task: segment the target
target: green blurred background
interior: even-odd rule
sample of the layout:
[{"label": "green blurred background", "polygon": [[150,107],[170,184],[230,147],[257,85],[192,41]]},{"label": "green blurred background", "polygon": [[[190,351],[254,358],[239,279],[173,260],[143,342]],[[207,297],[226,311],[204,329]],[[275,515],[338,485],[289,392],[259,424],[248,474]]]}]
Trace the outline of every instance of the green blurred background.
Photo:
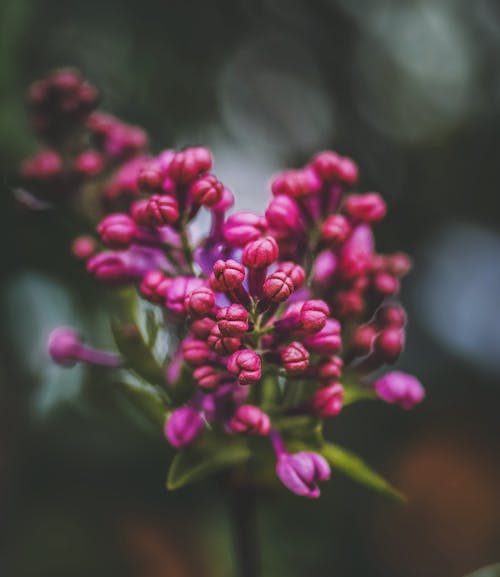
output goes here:
[{"label": "green blurred background", "polygon": [[107,385],[102,372],[52,367],[43,350],[43,337],[60,323],[80,326],[91,341],[105,346],[110,340],[103,295],[70,258],[68,247],[73,231],[60,213],[28,214],[17,209],[12,196],[19,161],[37,148],[25,118],[24,93],[30,82],[56,66],[79,66],[103,92],[103,108],[145,128],[152,136],[154,150],[196,142],[213,148],[217,175],[237,194],[239,208],[263,210],[270,176],[281,168],[303,164],[316,150],[330,147],[359,161],[362,190],[379,190],[389,202],[390,216],[379,228],[378,244],[384,250],[404,249],[416,256],[416,268],[403,287],[410,318],[407,349],[398,366],[417,374],[428,388],[427,402],[411,414],[382,404],[350,406],[330,425],[326,436],[357,452],[408,495],[408,506],[396,505],[334,474],[319,502],[302,501],[283,490],[262,495],[258,512],[266,576],[458,577],[500,559],[500,428],[498,415],[500,385],[500,4],[493,0],[107,0],[0,0],[0,141],[1,179],[0,216],[2,277],[0,339],[0,574],[9,577],[132,577],[229,576],[232,570],[224,494],[212,480],[168,495],[163,487],[170,454],[161,434]]}]

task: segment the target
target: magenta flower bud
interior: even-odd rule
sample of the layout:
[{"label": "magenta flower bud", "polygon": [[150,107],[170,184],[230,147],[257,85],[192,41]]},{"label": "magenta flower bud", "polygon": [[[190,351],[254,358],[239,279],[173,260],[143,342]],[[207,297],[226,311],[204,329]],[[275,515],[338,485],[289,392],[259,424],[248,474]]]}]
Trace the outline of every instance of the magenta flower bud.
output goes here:
[{"label": "magenta flower bud", "polygon": [[222,292],[234,290],[242,285],[245,277],[245,269],[241,264],[233,260],[219,260],[215,262],[213,269],[213,277],[211,277],[211,285],[214,291],[222,291]]},{"label": "magenta flower bud", "polygon": [[211,358],[213,354],[210,350],[206,342],[192,338],[185,338],[181,345],[183,358],[189,365],[197,367],[206,364]]},{"label": "magenta flower bud", "polygon": [[193,320],[191,324],[191,330],[194,336],[200,339],[204,339],[206,340],[209,336],[213,327],[217,324],[212,318],[208,317],[204,317],[204,318]]},{"label": "magenta flower bud", "polygon": [[321,187],[321,182],[318,178],[316,172],[308,168],[303,169],[286,171],[277,176],[272,182],[271,187],[273,195],[285,195],[297,198],[309,195],[319,191]]},{"label": "magenta flower bud", "polygon": [[216,316],[218,326],[222,335],[232,337],[241,337],[248,329],[248,312],[244,307],[238,304],[232,304],[229,306],[220,308]]},{"label": "magenta flower bud", "polygon": [[205,425],[203,418],[198,411],[191,407],[187,406],[173,410],[165,426],[164,434],[171,445],[176,448],[180,448],[194,442],[199,436]]},{"label": "magenta flower bud", "polygon": [[356,356],[363,356],[369,354],[371,351],[377,332],[376,328],[370,324],[358,326],[352,333],[350,343],[350,353]]},{"label": "magenta flower bud", "polygon": [[321,230],[322,238],[326,240],[332,247],[337,247],[343,244],[347,239],[351,231],[351,226],[347,219],[343,215],[337,214],[333,214],[328,217],[323,224]]},{"label": "magenta flower bud", "polygon": [[356,227],[342,247],[339,255],[338,270],[342,277],[348,279],[364,274],[369,270],[374,252],[374,244],[372,231],[369,226],[365,224],[361,224]]},{"label": "magenta flower bud", "polygon": [[170,175],[173,180],[181,184],[187,184],[192,182],[198,177],[200,173],[210,170],[212,166],[212,158],[210,153],[206,148],[198,147],[192,147],[176,153],[171,161],[168,169]]},{"label": "magenta flower bud", "polygon": [[236,248],[243,247],[250,242],[258,239],[266,232],[266,222],[264,218],[251,212],[241,212],[230,215],[224,225],[223,231],[224,237],[230,246]]},{"label": "magenta flower bud", "polygon": [[199,387],[205,390],[211,391],[214,390],[221,384],[223,375],[220,373],[216,367],[209,365],[202,365],[195,369],[193,373],[193,377],[197,382]]},{"label": "magenta flower bud", "polygon": [[294,199],[287,195],[279,194],[272,199],[267,209],[265,214],[268,225],[272,228],[273,232],[281,236],[288,236],[291,234],[297,234],[300,216],[299,208]]},{"label": "magenta flower bud", "polygon": [[50,181],[57,177],[62,173],[63,165],[61,157],[54,151],[48,149],[40,152],[22,163],[20,171],[23,178],[30,180]]},{"label": "magenta flower bud", "polygon": [[193,201],[197,204],[211,208],[215,207],[221,200],[224,188],[221,182],[213,175],[206,175],[201,177],[196,181],[193,184],[190,189]]},{"label": "magenta flower bud", "polygon": [[230,356],[227,362],[227,368],[229,372],[237,377],[237,380],[240,385],[252,385],[261,379],[261,360],[258,354],[251,350],[245,349],[243,350],[238,350]]},{"label": "magenta flower bud", "polygon": [[341,325],[337,320],[328,318],[325,323],[324,327],[319,331],[312,335],[307,336],[304,342],[308,349],[313,352],[322,355],[330,355],[335,353],[341,348]]},{"label": "magenta flower bud", "polygon": [[173,197],[169,195],[152,195],[149,199],[147,206],[147,213],[148,221],[151,225],[159,227],[174,224],[179,219],[179,208],[177,200]]},{"label": "magenta flower bud", "polygon": [[374,387],[375,391],[379,397],[387,402],[397,404],[406,409],[410,409],[423,400],[425,396],[425,389],[417,378],[404,372],[394,371],[383,376],[374,383]]},{"label": "magenta flower bud", "polygon": [[87,261],[90,257],[94,255],[96,250],[96,243],[94,238],[90,236],[80,236],[75,239],[72,244],[71,249],[73,256],[79,260],[83,261]]},{"label": "magenta flower bud", "polygon": [[319,454],[312,452],[301,452],[294,454],[289,454],[285,452],[278,456],[276,471],[277,476],[281,481],[289,490],[298,495],[310,498],[318,498],[320,495],[320,490],[317,484],[320,481],[325,481],[329,479],[331,474],[330,467],[325,459]]},{"label": "magenta flower bud", "polygon": [[275,322],[275,327],[279,330],[299,330],[311,334],[318,332],[323,328],[330,313],[328,305],[323,300],[309,300],[294,303],[290,305],[280,321]]},{"label": "magenta flower bud", "polygon": [[270,430],[270,418],[259,408],[252,405],[240,405],[237,409],[227,427],[234,433],[242,433],[265,436],[269,434]]},{"label": "magenta flower bud", "polygon": [[336,317],[342,320],[355,318],[361,315],[365,307],[365,302],[362,294],[358,290],[354,289],[355,290],[340,290],[334,295],[333,302],[333,307]]},{"label": "magenta flower bud", "polygon": [[136,157],[125,163],[120,166],[105,189],[105,199],[108,201],[115,201],[124,198],[133,198],[138,196],[139,190],[137,181],[138,174],[145,162],[145,157]]},{"label": "magenta flower bud", "polygon": [[228,188],[224,187],[222,193],[221,197],[218,203],[214,206],[214,210],[224,212],[230,209],[234,204],[235,199],[233,194]]},{"label": "magenta flower bud", "polygon": [[394,276],[388,273],[382,272],[376,274],[373,279],[373,283],[372,285],[375,292],[382,296],[391,296],[399,292],[400,286],[399,280]]},{"label": "magenta flower bud", "polygon": [[140,190],[146,193],[152,193],[157,192],[160,188],[164,179],[163,171],[159,161],[153,160],[145,164],[138,173],[137,182]]},{"label": "magenta flower bud", "polygon": [[299,265],[295,264],[294,262],[286,261],[287,262],[282,262],[277,265],[276,272],[284,272],[287,276],[291,278],[294,286],[294,290],[296,290],[304,284],[305,280],[305,272],[303,268]]},{"label": "magenta flower bud", "polygon": [[151,302],[158,304],[162,304],[165,302],[167,289],[172,280],[164,275],[160,270],[151,270],[146,273],[141,281],[140,290],[142,296]]},{"label": "magenta flower bud", "polygon": [[87,263],[87,270],[95,276],[99,280],[111,284],[120,284],[142,279],[148,268],[154,268],[154,264],[144,255],[130,251],[106,251],[98,254],[91,258]]},{"label": "magenta flower bud", "polygon": [[405,332],[400,328],[394,328],[390,327],[385,329],[377,335],[373,342],[374,352],[376,358],[383,362],[389,363],[393,363],[398,359],[404,348],[405,340]]},{"label": "magenta flower bud", "polygon": [[166,305],[167,309],[176,315],[181,316],[186,313],[186,308],[185,304],[187,296],[195,290],[203,286],[203,280],[195,277],[176,277],[168,284],[166,292]]},{"label": "magenta flower bud", "polygon": [[69,327],[58,327],[51,332],[48,338],[47,346],[49,354],[54,362],[63,366],[69,367],[75,364],[79,361],[90,364],[111,367],[118,367],[122,365],[122,360],[120,356],[115,354],[97,350],[83,344],[76,331]]},{"label": "magenta flower bud", "polygon": [[101,172],[103,168],[104,164],[103,158],[101,154],[96,151],[90,150],[84,152],[77,156],[74,166],[76,171],[80,174],[84,176],[90,177],[95,176]]},{"label": "magenta flower bud", "polygon": [[337,256],[329,250],[324,250],[318,254],[314,262],[314,283],[323,287],[328,287],[330,284],[337,268]]},{"label": "magenta flower bud", "polygon": [[318,367],[318,375],[321,380],[326,381],[330,381],[338,379],[341,376],[344,364],[342,359],[337,356],[332,356],[325,360],[320,363]]},{"label": "magenta flower bud", "polygon": [[239,338],[222,335],[218,324],[214,324],[208,337],[208,344],[212,350],[222,356],[230,355],[240,348],[241,344],[241,340]]},{"label": "magenta flower bud", "polygon": [[267,277],[263,285],[263,294],[265,298],[277,303],[286,301],[290,296],[294,290],[294,284],[291,278],[284,272],[276,271]]},{"label": "magenta flower bud", "polygon": [[312,161],[312,167],[321,179],[326,182],[331,182],[339,179],[340,172],[341,158],[338,154],[332,151],[324,151],[315,155]]},{"label": "magenta flower bud", "polygon": [[191,316],[198,317],[203,317],[209,314],[213,309],[215,302],[215,294],[209,287],[201,287],[196,289],[186,296],[185,303],[185,309]]},{"label": "magenta flower bud", "polygon": [[376,313],[376,323],[379,327],[384,328],[391,327],[400,328],[405,326],[407,321],[407,316],[404,308],[400,305],[387,305],[378,309]]},{"label": "magenta flower bud", "polygon": [[355,162],[351,159],[347,157],[342,157],[340,162],[339,169],[339,180],[345,184],[349,186],[353,185],[357,182],[359,173],[358,168]]},{"label": "magenta flower bud", "polygon": [[299,342],[292,342],[281,351],[281,359],[286,373],[290,375],[298,375],[304,372],[308,368],[310,355],[306,348]]},{"label": "magenta flower bud", "polygon": [[369,193],[367,194],[354,194],[350,195],[345,199],[343,208],[347,215],[354,221],[371,223],[376,222],[384,218],[387,211],[385,202],[378,193]]},{"label": "magenta flower bud", "polygon": [[276,240],[272,237],[268,236],[251,242],[246,245],[243,251],[242,257],[242,261],[244,265],[252,269],[259,269],[268,267],[278,259],[279,253],[279,249]]},{"label": "magenta flower bud", "polygon": [[344,393],[342,385],[338,383],[333,383],[317,390],[313,395],[311,403],[311,406],[315,415],[319,418],[326,418],[333,417],[339,414],[343,406],[343,399]]},{"label": "magenta flower bud", "polygon": [[137,233],[137,225],[134,221],[128,214],[120,213],[115,213],[107,216],[101,221],[97,228],[97,230],[104,244],[116,249],[129,247]]},{"label": "magenta flower bud", "polygon": [[410,272],[412,265],[412,261],[410,256],[402,252],[401,252],[386,256],[385,261],[386,269],[388,273],[400,278],[404,276]]}]

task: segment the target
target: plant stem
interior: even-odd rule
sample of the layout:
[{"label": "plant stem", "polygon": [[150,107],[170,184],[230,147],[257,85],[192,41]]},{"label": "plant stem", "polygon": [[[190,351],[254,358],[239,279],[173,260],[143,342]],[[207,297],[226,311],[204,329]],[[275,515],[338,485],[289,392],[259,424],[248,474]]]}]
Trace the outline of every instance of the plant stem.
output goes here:
[{"label": "plant stem", "polygon": [[235,566],[234,577],[260,577],[261,573],[261,566],[259,546],[258,541],[256,499],[256,489],[253,487],[241,487],[229,484],[227,495],[230,517],[231,517],[234,549],[234,564]]}]

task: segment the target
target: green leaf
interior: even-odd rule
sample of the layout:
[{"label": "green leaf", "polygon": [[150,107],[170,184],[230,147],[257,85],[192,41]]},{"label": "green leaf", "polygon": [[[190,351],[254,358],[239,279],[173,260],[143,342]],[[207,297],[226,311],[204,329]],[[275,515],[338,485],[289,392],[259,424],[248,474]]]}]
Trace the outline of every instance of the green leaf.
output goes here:
[{"label": "green leaf", "polygon": [[163,427],[168,410],[168,407],[165,400],[161,397],[156,388],[141,380],[135,378],[134,383],[130,381],[115,383],[115,390],[120,394],[124,395],[131,403],[135,407],[142,411],[152,422],[160,427]]},{"label": "green leaf", "polygon": [[250,458],[251,453],[244,439],[228,439],[227,437],[217,443],[206,443],[202,445],[194,447],[188,447],[179,451],[172,461],[169,471],[167,482],[167,489],[172,490],[177,489],[189,483],[203,479],[207,476],[219,471],[244,462]]},{"label": "green leaf", "polygon": [[331,443],[324,443],[320,451],[333,468],[337,469],[354,480],[375,490],[400,501],[406,501],[406,497],[393,487],[382,477],[361,460],[359,457],[343,448]]},{"label": "green leaf", "polygon": [[344,390],[343,405],[346,406],[354,403],[359,401],[368,400],[377,400],[378,398],[375,392],[371,389],[357,385],[345,385]]},{"label": "green leaf", "polygon": [[467,577],[500,577],[500,564],[490,565],[491,566],[484,567],[468,575]]}]

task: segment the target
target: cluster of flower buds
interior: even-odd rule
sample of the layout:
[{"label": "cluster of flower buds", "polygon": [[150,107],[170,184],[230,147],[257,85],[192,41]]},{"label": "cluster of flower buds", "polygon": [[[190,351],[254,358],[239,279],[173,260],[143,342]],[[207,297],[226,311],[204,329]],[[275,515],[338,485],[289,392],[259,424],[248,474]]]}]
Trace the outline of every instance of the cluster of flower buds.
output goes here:
[{"label": "cluster of flower buds", "polygon": [[[73,251],[96,279],[112,286],[134,284],[140,297],[163,309],[165,324],[181,336],[177,351],[172,351],[170,366],[165,366],[165,389],[176,388],[178,378],[191,380],[192,396],[177,406],[169,407],[164,436],[176,448],[200,444],[213,433],[245,437],[268,437],[276,455],[276,473],[286,487],[300,496],[319,497],[318,483],[331,477],[328,462],[316,451],[288,452],[291,422],[299,416],[315,426],[338,415],[352,389],[408,409],[423,400],[424,390],[417,378],[398,371],[374,378],[373,372],[396,361],[404,348],[406,313],[396,299],[401,279],[411,268],[410,258],[402,253],[383,255],[376,252],[372,227],[386,216],[386,205],[378,193],[357,194],[348,192],[357,182],[358,168],[352,160],[329,151],[317,154],[304,168],[281,173],[271,183],[272,198],[263,215],[246,212],[226,214],[233,204],[233,195],[212,172],[212,156],[205,147],[191,147],[180,151],[166,150],[155,157],[146,157],[144,132],[124,125],[109,116],[94,112],[83,119],[105,164],[113,160],[115,171],[105,182],[104,196],[121,208],[105,215],[97,225],[98,242],[86,236],[74,240]],[[80,360],[105,364],[105,358],[81,345],[75,335],[66,329],[51,338],[50,351],[54,361],[66,364]],[[46,174],[48,183],[59,168],[55,158],[49,155],[35,161],[34,172]],[[202,238],[192,225],[201,208],[209,213],[212,223]],[[80,164],[97,175],[96,160],[89,150]]]}]

